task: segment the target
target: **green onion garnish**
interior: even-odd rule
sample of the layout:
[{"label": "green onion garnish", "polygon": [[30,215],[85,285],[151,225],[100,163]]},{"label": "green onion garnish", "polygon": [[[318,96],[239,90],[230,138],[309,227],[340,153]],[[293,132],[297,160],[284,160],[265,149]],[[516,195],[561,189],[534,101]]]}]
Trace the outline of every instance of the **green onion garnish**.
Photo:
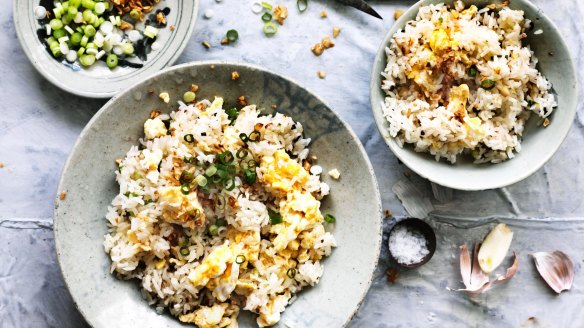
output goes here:
[{"label": "green onion garnish", "polygon": [[471,66],[468,73],[470,77],[476,77],[477,73],[477,69],[473,66]]},{"label": "green onion garnish", "polygon": [[211,177],[211,179],[212,183],[216,184],[220,183],[223,179],[219,174],[216,174]]},{"label": "green onion garnish", "polygon": [[227,223],[226,220],[222,219],[218,219],[215,221],[215,225],[218,227],[221,227],[226,226]]},{"label": "green onion garnish", "polygon": [[253,159],[250,159],[247,163],[247,168],[249,169],[253,169],[257,166],[257,162]]},{"label": "green onion garnish", "polygon": [[183,162],[191,164],[195,164],[196,162],[196,158],[194,157],[190,157],[184,156],[183,158]]},{"label": "green onion garnish", "polygon": [[154,202],[154,200],[153,199],[149,199],[145,201],[144,204],[145,205],[147,205]]},{"label": "green onion garnish", "polygon": [[237,30],[233,29],[227,31],[226,36],[230,43],[235,42],[238,40],[238,34]]},{"label": "green onion garnish", "polygon": [[274,7],[270,4],[266,2],[261,2],[261,5],[265,8],[269,10],[272,10],[273,8]]},{"label": "green onion garnish", "polygon": [[240,254],[236,256],[235,262],[238,264],[242,264],[246,261],[246,257],[242,254]]},{"label": "green onion garnish", "polygon": [[283,222],[283,219],[281,215],[271,210],[268,210],[268,212],[271,226],[272,225],[279,224]]},{"label": "green onion garnish", "polygon": [[261,133],[259,131],[255,130],[251,132],[248,137],[248,140],[254,142],[258,142],[261,138]]},{"label": "green onion garnish", "polygon": [[297,272],[295,268],[289,268],[286,273],[286,274],[290,279],[294,279],[295,276]]},{"label": "green onion garnish", "polygon": [[185,257],[189,255],[190,253],[190,249],[189,251],[188,247],[184,246],[179,249],[180,256],[181,255]]},{"label": "green onion garnish", "polygon": [[191,182],[194,178],[193,174],[189,171],[188,170],[184,170],[181,174],[179,180],[181,183],[182,184],[187,184]]},{"label": "green onion garnish", "polygon": [[235,187],[235,180],[233,177],[229,177],[231,178],[228,178],[223,181],[223,185],[227,191],[232,191]]},{"label": "green onion garnish", "polygon": [[270,36],[271,36],[277,33],[278,28],[276,24],[274,22],[270,21],[265,23],[263,29],[265,35]]},{"label": "green onion garnish", "polygon": [[194,138],[193,134],[188,134],[183,137],[184,141],[188,143],[192,143],[194,142]]},{"label": "green onion garnish", "polygon": [[185,184],[181,185],[181,191],[184,195],[188,195],[190,192],[190,185],[188,184]]},{"label": "green onion garnish", "polygon": [[112,69],[118,66],[118,59],[117,55],[113,54],[109,54],[106,59],[106,64],[108,68]]},{"label": "green onion garnish", "polygon": [[209,231],[210,235],[215,236],[219,235],[218,234],[218,227],[216,225],[212,225],[209,227]]},{"label": "green onion garnish", "polygon": [[494,88],[496,86],[496,82],[490,79],[486,79],[481,82],[481,87],[486,90],[490,90]]},{"label": "green onion garnish", "polygon": [[300,12],[304,12],[307,8],[308,6],[308,1],[306,0],[297,0],[297,5],[298,9]]},{"label": "green onion garnish", "polygon": [[233,162],[234,158],[233,154],[229,151],[225,151],[217,156],[220,163],[225,164],[229,164]]},{"label": "green onion garnish", "polygon": [[247,150],[242,148],[237,151],[236,156],[239,159],[243,159],[248,156],[248,152]]},{"label": "green onion garnish", "polygon": [[247,142],[249,140],[248,136],[244,133],[240,133],[239,138],[240,136],[240,138],[243,142]]},{"label": "green onion garnish", "polygon": [[244,181],[248,184],[252,184],[256,182],[257,176],[255,170],[252,170],[248,169],[244,171],[243,177]]},{"label": "green onion garnish", "polygon": [[196,219],[200,217],[201,215],[201,211],[198,209],[192,209],[194,210],[190,210],[188,213],[189,216],[194,218]]},{"label": "green onion garnish", "polygon": [[191,91],[188,91],[183,94],[183,100],[185,103],[189,103],[193,102],[196,98],[196,94],[195,93]]},{"label": "green onion garnish", "polygon": [[209,166],[206,170],[205,172],[206,176],[211,177],[216,174],[217,170],[218,169],[214,166]]},{"label": "green onion garnish", "polygon": [[196,185],[203,187],[207,185],[207,181],[208,182],[206,177],[202,175],[198,175],[195,179],[194,181],[198,184]]},{"label": "green onion garnish", "polygon": [[438,17],[440,18],[438,19],[440,23],[443,23],[443,18],[442,17]]},{"label": "green onion garnish", "polygon": [[234,119],[237,119],[239,113],[235,107],[225,110],[225,111],[228,116],[228,117],[231,121],[232,122],[236,120]]},{"label": "green onion garnish", "polygon": [[327,214],[324,216],[324,220],[328,223],[334,223],[336,222],[336,218],[333,215]]},{"label": "green onion garnish", "polygon": [[268,12],[264,13],[261,17],[262,21],[267,22],[271,21],[272,19],[272,15],[269,13]]},{"label": "green onion garnish", "polygon": [[140,20],[141,16],[139,11],[135,9],[134,9],[130,11],[130,14],[129,14],[132,20],[136,21]]}]

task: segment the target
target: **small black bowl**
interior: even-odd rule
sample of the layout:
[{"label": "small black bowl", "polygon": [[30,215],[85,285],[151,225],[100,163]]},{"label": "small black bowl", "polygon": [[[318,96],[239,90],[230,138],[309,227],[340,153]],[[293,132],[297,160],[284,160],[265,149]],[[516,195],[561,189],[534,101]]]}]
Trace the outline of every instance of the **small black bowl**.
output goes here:
[{"label": "small black bowl", "polygon": [[436,236],[432,227],[424,221],[420,219],[414,218],[408,218],[400,221],[395,224],[391,229],[389,233],[390,237],[394,229],[399,226],[404,226],[410,229],[421,233],[426,240],[426,245],[429,251],[429,252],[420,262],[411,264],[402,264],[389,252],[392,258],[400,267],[407,268],[416,268],[426,263],[431,259],[434,254],[436,250]]}]

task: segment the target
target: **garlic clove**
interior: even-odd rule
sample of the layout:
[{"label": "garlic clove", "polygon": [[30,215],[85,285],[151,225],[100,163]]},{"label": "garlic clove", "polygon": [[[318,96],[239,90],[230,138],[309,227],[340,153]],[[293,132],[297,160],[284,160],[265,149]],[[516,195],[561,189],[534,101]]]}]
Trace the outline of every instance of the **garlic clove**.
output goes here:
[{"label": "garlic clove", "polygon": [[574,277],[574,265],[570,258],[564,253],[560,251],[555,251],[553,252],[537,252],[532,254],[538,271],[542,277],[546,282],[556,293],[560,294],[562,291],[571,289]]},{"label": "garlic clove", "polygon": [[509,227],[505,224],[499,224],[493,228],[486,237],[478,253],[478,262],[482,270],[487,274],[495,270],[502,262],[506,256],[513,238],[513,233]]}]

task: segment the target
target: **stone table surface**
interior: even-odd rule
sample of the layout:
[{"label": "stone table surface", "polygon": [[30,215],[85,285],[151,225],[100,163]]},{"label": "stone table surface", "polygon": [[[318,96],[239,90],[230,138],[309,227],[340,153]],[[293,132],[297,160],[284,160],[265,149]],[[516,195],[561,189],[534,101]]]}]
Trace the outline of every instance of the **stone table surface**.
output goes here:
[{"label": "stone table surface", "polygon": [[[559,151],[544,167],[525,180],[503,189],[479,192],[463,192],[435,188],[400,164],[385,145],[374,124],[369,103],[369,78],[375,52],[393,22],[393,9],[407,9],[414,1],[372,1],[372,5],[386,19],[378,20],[329,0],[310,0],[308,11],[300,15],[293,0],[282,1],[290,10],[290,17],[276,35],[268,39],[262,35],[260,18],[250,11],[252,0],[225,1],[202,0],[194,34],[178,63],[215,59],[254,63],[295,79],[326,100],[351,126],[365,146],[376,171],[384,208],[392,211],[394,218],[386,220],[384,245],[373,285],[358,313],[351,323],[352,327],[518,327],[532,316],[541,326],[560,327],[584,327],[584,275],[583,271],[584,245],[582,238],[584,231],[584,151],[584,110],[580,104],[573,128]],[[105,102],[71,95],[53,86],[38,73],[25,56],[17,40],[13,22],[11,0],[1,0],[5,7],[0,12],[0,114],[0,219],[0,327],[77,327],[87,325],[74,306],[61,276],[56,260],[52,227],[52,214],[58,180],[65,160],[80,131]],[[438,251],[430,263],[416,270],[401,271],[394,284],[387,282],[385,271],[392,265],[388,262],[387,231],[394,220],[409,215],[391,189],[398,181],[414,187],[432,202],[435,210],[430,221],[438,234]],[[516,277],[507,284],[495,287],[486,294],[473,296],[447,291],[448,287],[461,288],[456,256],[459,244],[480,240],[496,221],[509,223],[515,233],[513,249],[519,253],[520,265]],[[584,67],[584,3],[580,0],[533,0],[557,25],[570,47],[577,68]],[[575,285],[571,291],[557,297],[540,279],[528,254],[533,251],[564,250],[576,263]],[[330,32],[335,24],[343,29],[334,47],[318,58],[313,56],[309,48]],[[219,41],[230,27],[239,30],[240,38],[236,45],[220,46]],[[210,20],[203,17],[205,10],[212,10],[215,14]],[[206,39],[215,46],[208,50],[200,45]],[[315,75],[319,69],[327,73],[324,80]],[[328,18],[319,18],[322,10],[328,11]],[[583,81],[584,70],[578,70],[579,81]]]}]

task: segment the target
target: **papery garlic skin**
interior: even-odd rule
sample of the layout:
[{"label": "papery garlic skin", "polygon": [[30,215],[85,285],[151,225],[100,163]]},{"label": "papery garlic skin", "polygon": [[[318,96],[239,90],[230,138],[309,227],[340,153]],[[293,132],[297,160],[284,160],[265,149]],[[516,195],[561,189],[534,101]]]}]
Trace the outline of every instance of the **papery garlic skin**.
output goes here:
[{"label": "papery garlic skin", "polygon": [[560,251],[555,251],[553,252],[538,252],[532,254],[538,271],[542,277],[546,282],[556,293],[560,294],[562,291],[571,289],[574,277],[574,265],[571,259],[564,253]]},{"label": "papery garlic skin", "polygon": [[505,258],[507,254],[513,238],[513,231],[505,224],[499,224],[493,228],[486,237],[480,248],[478,255],[478,262],[482,270],[487,274],[495,270],[502,262]]}]

